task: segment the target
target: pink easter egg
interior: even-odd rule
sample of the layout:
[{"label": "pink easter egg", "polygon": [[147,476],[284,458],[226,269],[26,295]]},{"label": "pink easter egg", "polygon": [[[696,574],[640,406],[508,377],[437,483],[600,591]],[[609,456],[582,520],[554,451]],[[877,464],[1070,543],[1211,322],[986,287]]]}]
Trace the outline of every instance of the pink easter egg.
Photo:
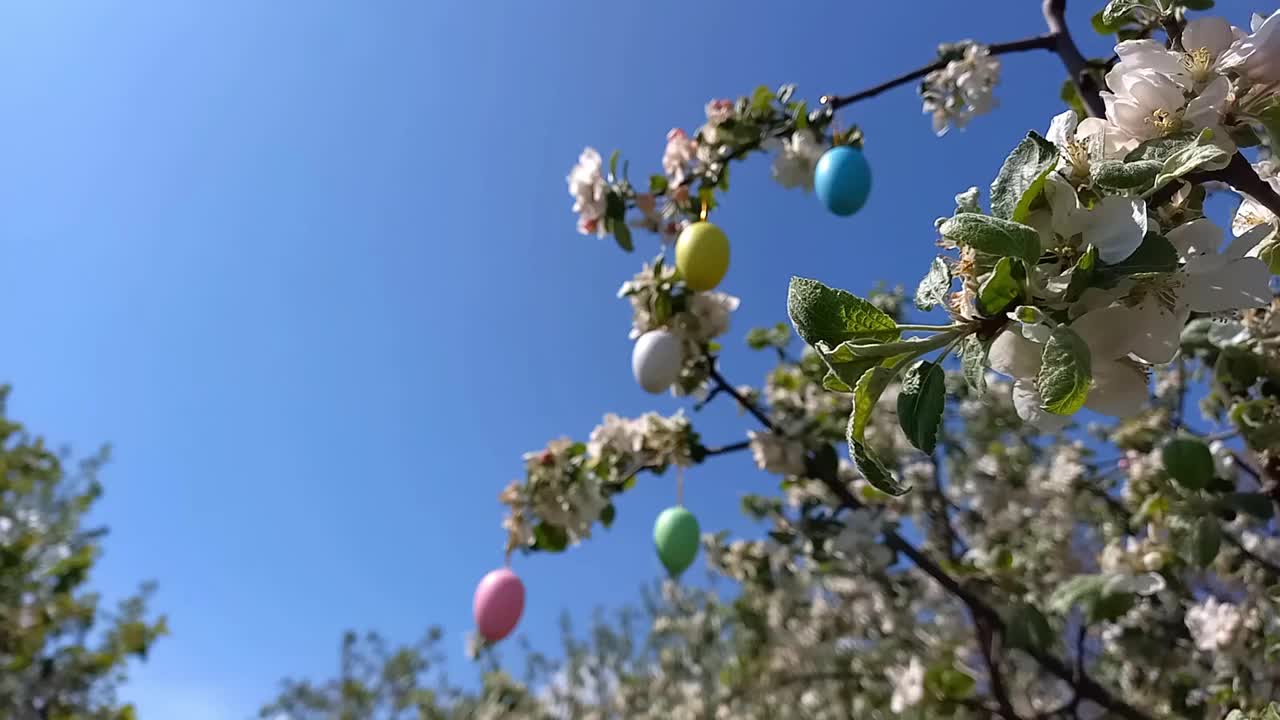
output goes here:
[{"label": "pink easter egg", "polygon": [[502,568],[489,572],[481,581],[476,589],[473,602],[473,614],[479,634],[487,641],[493,643],[501,640],[511,633],[517,624],[523,611],[525,591],[522,583],[518,576],[508,568]]}]

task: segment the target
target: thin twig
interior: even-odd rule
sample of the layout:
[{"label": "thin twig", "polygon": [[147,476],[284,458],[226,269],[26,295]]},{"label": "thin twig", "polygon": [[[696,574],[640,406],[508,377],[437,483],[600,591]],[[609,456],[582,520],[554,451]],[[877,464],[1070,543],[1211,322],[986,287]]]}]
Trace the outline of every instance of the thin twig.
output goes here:
[{"label": "thin twig", "polygon": [[[920,79],[929,73],[944,68],[948,61],[940,59],[923,67],[911,71],[867,89],[843,96],[824,96],[819,100],[822,104],[827,105],[833,110],[837,110],[855,102],[875,96],[895,87]],[[990,45],[990,54],[995,55],[1039,49],[1052,50],[1056,47],[1057,39],[1051,35],[1039,35],[1015,41]]]},{"label": "thin twig", "polygon": [[1105,105],[1099,93],[1099,89],[1094,79],[1088,72],[1088,65],[1072,38],[1065,19],[1066,0],[1044,0],[1042,4],[1042,12],[1051,36],[1056,41],[1053,48],[1062,61],[1072,82],[1076,87],[1079,97],[1091,117],[1105,117]]},{"label": "thin twig", "polygon": [[1007,720],[1021,720],[1014,709],[1006,688],[996,655],[996,645],[998,641],[998,636],[984,619],[974,613],[973,618],[975,631],[983,659],[988,671],[991,691],[999,707],[999,714]]}]

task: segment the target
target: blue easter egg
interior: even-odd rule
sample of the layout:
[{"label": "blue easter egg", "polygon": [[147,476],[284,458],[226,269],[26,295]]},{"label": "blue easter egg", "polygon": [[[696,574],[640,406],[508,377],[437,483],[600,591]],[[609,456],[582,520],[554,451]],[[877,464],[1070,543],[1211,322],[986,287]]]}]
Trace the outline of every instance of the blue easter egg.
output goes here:
[{"label": "blue easter egg", "polygon": [[870,168],[862,153],[854,147],[843,145],[827,150],[816,164],[814,182],[816,193],[829,210],[839,216],[849,216],[856,212],[865,204],[871,185]]}]

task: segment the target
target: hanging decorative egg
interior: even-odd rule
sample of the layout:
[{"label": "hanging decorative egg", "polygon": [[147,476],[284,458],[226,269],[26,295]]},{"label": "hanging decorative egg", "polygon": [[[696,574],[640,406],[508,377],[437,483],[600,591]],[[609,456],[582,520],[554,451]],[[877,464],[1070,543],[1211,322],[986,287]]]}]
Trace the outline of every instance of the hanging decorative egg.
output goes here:
[{"label": "hanging decorative egg", "polygon": [[637,339],[633,348],[632,364],[633,374],[642,388],[651,393],[661,393],[671,386],[678,378],[683,364],[683,344],[679,337],[665,330],[660,329],[647,332]]},{"label": "hanging decorative egg", "polygon": [[718,285],[727,271],[729,263],[729,244],[726,236],[722,230],[710,222],[700,221],[688,225],[680,234],[676,243],[676,265],[687,287],[696,291],[709,291]]},{"label": "hanging decorative egg", "polygon": [[871,187],[871,178],[869,165],[859,149],[846,145],[830,148],[822,155],[815,167],[814,186],[817,194],[827,208],[837,216],[848,216],[858,211],[865,203]]},{"label": "hanging decorative egg", "polygon": [[473,601],[473,614],[479,634],[489,643],[495,643],[509,635],[518,623],[524,607],[525,591],[522,582],[514,572],[504,567],[490,572],[482,579],[476,589]]},{"label": "hanging decorative egg", "polygon": [[657,518],[654,528],[654,539],[659,558],[668,571],[673,576],[678,576],[691,565],[697,554],[700,541],[700,530],[695,516],[681,505],[665,509]]}]

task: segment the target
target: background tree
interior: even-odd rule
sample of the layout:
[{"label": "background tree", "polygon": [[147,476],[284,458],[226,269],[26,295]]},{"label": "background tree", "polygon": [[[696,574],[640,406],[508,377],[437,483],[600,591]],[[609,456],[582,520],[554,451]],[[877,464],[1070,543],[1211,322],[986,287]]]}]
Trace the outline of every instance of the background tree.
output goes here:
[{"label": "background tree", "polygon": [[9,387],[0,388],[0,715],[17,720],[67,720],[82,718],[124,720],[136,717],[132,705],[119,703],[114,693],[124,680],[130,660],[144,659],[155,640],[166,632],[165,617],[154,618],[147,612],[147,599],[155,587],[144,583],[139,593],[124,600],[113,610],[101,607],[101,597],[85,588],[94,564],[100,556],[105,529],[84,526],[86,516],[103,491],[97,476],[108,455],[106,449],[75,464],[66,453],[53,453],[39,436],[33,436],[5,413]]}]

